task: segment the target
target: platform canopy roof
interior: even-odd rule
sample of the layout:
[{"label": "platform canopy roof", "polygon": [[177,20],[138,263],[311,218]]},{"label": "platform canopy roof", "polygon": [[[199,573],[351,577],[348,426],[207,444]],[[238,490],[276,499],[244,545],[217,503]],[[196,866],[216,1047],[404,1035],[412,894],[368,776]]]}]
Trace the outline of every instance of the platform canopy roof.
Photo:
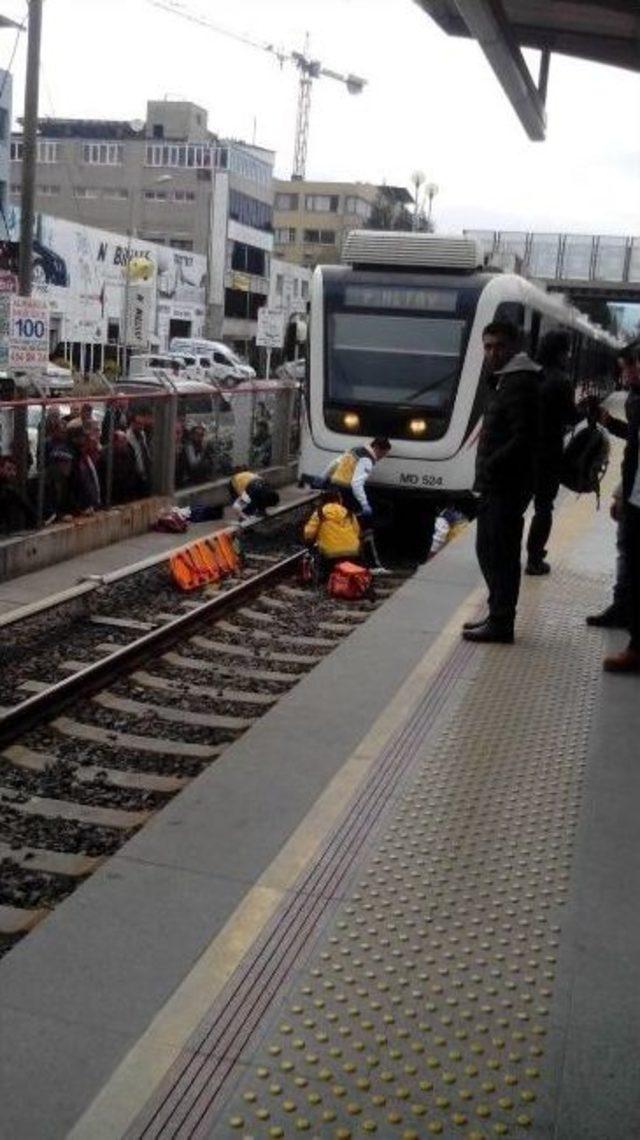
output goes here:
[{"label": "platform canopy roof", "polygon": [[[447,34],[474,38],[479,43],[530,137],[538,141],[545,137],[546,121],[545,107],[546,75],[549,54],[554,52],[600,63],[640,71],[640,3],[635,0],[541,0],[415,0],[425,12],[432,17]],[[544,53],[540,82],[534,80],[522,55],[522,47],[539,49]]]}]

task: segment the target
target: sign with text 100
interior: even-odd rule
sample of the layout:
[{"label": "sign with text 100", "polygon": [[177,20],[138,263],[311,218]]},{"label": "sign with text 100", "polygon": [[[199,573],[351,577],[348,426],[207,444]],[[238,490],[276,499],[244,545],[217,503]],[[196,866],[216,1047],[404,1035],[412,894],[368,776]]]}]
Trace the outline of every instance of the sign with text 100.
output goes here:
[{"label": "sign with text 100", "polygon": [[22,370],[46,369],[49,357],[49,310],[47,305],[30,297],[23,297],[10,294],[0,295],[0,367]]}]

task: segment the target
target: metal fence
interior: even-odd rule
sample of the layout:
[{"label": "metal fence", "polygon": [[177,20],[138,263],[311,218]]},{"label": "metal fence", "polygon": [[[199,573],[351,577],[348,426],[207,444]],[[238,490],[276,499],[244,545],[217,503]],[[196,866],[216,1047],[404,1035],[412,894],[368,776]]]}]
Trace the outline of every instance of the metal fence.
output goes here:
[{"label": "metal fence", "polygon": [[523,272],[535,277],[549,281],[561,281],[640,285],[640,236],[587,235],[566,233],[540,233],[513,231],[493,231],[467,230],[466,234],[478,241],[487,257],[499,259],[501,255],[511,255],[518,260]]},{"label": "metal fence", "polygon": [[10,534],[93,513],[152,495],[170,496],[181,490],[209,485],[228,478],[236,467],[258,470],[286,467],[298,454],[300,399],[296,386],[290,382],[255,382],[229,390],[208,389],[204,384],[192,385],[183,391],[126,391],[105,396],[0,400],[0,533]]}]

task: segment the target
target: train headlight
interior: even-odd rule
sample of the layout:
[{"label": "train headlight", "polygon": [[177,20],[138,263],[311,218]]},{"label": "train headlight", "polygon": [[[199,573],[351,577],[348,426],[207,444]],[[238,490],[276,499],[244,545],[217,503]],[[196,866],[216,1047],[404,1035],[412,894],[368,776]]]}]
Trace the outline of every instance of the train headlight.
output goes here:
[{"label": "train headlight", "polygon": [[417,419],[412,419],[409,423],[409,430],[413,436],[423,435],[427,429],[427,421],[421,417]]},{"label": "train headlight", "polygon": [[358,429],[360,425],[360,418],[358,414],[354,412],[346,412],[343,417],[343,425],[349,430],[354,431]]}]

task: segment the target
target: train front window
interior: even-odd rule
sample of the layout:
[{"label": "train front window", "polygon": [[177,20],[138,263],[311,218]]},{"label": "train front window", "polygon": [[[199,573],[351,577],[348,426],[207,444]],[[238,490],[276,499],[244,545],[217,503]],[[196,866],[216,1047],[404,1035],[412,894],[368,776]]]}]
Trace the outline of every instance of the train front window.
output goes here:
[{"label": "train front window", "polygon": [[387,404],[421,408],[443,413],[451,407],[456,391],[461,368],[467,322],[453,317],[353,312],[341,310],[330,313],[328,320],[327,368],[328,400],[342,404]]}]

